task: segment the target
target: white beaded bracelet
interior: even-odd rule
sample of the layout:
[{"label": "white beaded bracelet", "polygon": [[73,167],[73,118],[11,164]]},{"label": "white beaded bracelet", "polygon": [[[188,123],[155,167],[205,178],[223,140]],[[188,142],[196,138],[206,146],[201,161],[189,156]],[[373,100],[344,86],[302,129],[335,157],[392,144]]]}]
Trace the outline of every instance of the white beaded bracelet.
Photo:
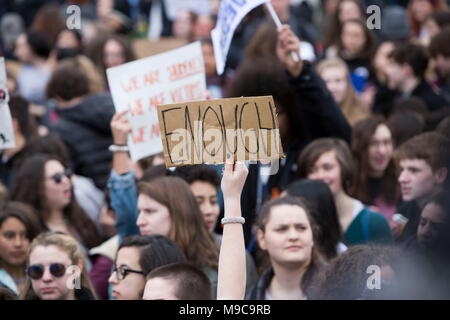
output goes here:
[{"label": "white beaded bracelet", "polygon": [[221,219],[221,224],[235,223],[244,224],[245,222],[245,218],[241,217],[225,217]]},{"label": "white beaded bracelet", "polygon": [[109,151],[114,152],[127,152],[129,151],[129,147],[126,145],[114,145],[114,144],[109,146]]}]

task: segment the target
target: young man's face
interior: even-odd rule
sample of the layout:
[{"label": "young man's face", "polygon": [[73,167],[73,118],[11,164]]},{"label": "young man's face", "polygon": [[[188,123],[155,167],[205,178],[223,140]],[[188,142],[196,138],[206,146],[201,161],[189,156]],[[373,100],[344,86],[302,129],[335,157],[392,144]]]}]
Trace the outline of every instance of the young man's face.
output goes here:
[{"label": "young man's face", "polygon": [[419,200],[425,199],[434,193],[441,184],[439,177],[433,171],[430,165],[424,159],[405,159],[400,161],[400,174],[397,181],[400,183],[402,198],[404,201]]},{"label": "young man's face", "polygon": [[446,57],[441,54],[440,54],[435,58],[433,60],[434,68],[436,72],[441,79],[445,79],[450,78],[450,57]]},{"label": "young man's face", "polygon": [[402,65],[399,64],[392,59],[389,59],[385,68],[387,78],[387,82],[389,89],[394,90],[400,90],[405,80],[408,76],[407,72],[406,71],[406,66]]}]

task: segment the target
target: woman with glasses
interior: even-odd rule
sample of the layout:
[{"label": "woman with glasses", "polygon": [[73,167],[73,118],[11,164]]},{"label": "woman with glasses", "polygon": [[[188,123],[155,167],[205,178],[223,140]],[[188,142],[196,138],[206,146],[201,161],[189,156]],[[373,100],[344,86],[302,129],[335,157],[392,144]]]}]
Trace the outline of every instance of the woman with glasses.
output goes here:
[{"label": "woman with glasses", "polygon": [[26,283],[22,298],[26,300],[96,300],[96,294],[89,280],[85,266],[86,261],[82,251],[76,240],[69,235],[58,232],[48,232],[40,235],[31,243],[28,254],[26,271],[29,278]]},{"label": "woman with glasses", "polygon": [[17,202],[8,202],[0,211],[0,288],[6,288],[10,290],[18,296],[24,288],[26,277],[25,272],[25,268],[27,253],[30,243],[40,232],[40,225],[34,212],[28,205]]},{"label": "woman with glasses", "polygon": [[19,170],[11,194],[11,199],[26,203],[33,207],[36,211],[42,226],[47,230],[56,231],[60,231],[71,235],[87,248],[91,248],[99,244],[101,240],[95,225],[87,215],[78,205],[73,193],[73,189],[70,177],[70,171],[64,167],[60,160],[53,156],[38,154],[24,161]]},{"label": "woman with glasses", "polygon": [[112,291],[112,297],[116,300],[140,300],[143,295],[145,283],[145,277],[154,269],[161,266],[174,263],[185,262],[185,257],[181,251],[172,241],[165,237],[160,235],[144,236],[135,236],[126,237],[119,247],[115,261],[115,265],[112,273],[109,279]]}]

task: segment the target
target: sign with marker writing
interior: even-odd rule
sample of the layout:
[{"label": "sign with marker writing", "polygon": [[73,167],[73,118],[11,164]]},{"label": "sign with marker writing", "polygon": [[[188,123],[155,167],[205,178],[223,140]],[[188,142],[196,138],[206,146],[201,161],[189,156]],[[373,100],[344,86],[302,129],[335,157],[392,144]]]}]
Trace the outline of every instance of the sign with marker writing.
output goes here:
[{"label": "sign with marker writing", "polygon": [[9,96],[7,88],[7,81],[4,58],[0,56],[0,149],[9,149],[15,147],[15,142],[11,116],[9,106],[8,104],[9,100]]},{"label": "sign with marker writing", "polygon": [[226,59],[228,52],[235,30],[238,26],[243,18],[254,8],[268,1],[269,0],[222,0],[220,3],[216,26],[211,32],[211,36],[213,44],[216,63],[217,72],[220,76],[224,72]]},{"label": "sign with marker writing", "polygon": [[226,159],[232,157],[236,160],[263,160],[278,159],[284,157],[282,149],[275,109],[275,105],[272,96],[263,96],[261,97],[246,97],[199,101],[184,103],[178,103],[158,106],[158,114],[161,131],[162,142],[166,167],[203,163],[216,164],[224,163]]},{"label": "sign with marker writing", "polygon": [[107,69],[107,76],[116,111],[129,110],[129,117],[132,128],[128,143],[132,160],[136,161],[144,157],[159,153],[163,151],[161,142],[159,125],[156,108],[161,104],[174,103],[204,99],[206,87],[203,59],[200,42],[196,42],[186,46],[160,54],[131,62],[112,68]]}]

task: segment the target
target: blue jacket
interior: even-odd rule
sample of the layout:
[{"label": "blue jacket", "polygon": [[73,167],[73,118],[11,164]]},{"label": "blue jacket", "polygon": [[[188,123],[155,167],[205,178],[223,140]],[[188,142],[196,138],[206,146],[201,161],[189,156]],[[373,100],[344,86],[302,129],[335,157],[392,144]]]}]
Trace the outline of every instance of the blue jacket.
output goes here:
[{"label": "blue jacket", "polygon": [[132,235],[140,235],[139,229],[136,224],[137,218],[137,192],[135,176],[133,170],[125,174],[119,175],[112,169],[108,182],[108,187],[110,194],[111,202],[111,206],[115,213],[116,217],[116,228],[120,242],[126,237]]}]

